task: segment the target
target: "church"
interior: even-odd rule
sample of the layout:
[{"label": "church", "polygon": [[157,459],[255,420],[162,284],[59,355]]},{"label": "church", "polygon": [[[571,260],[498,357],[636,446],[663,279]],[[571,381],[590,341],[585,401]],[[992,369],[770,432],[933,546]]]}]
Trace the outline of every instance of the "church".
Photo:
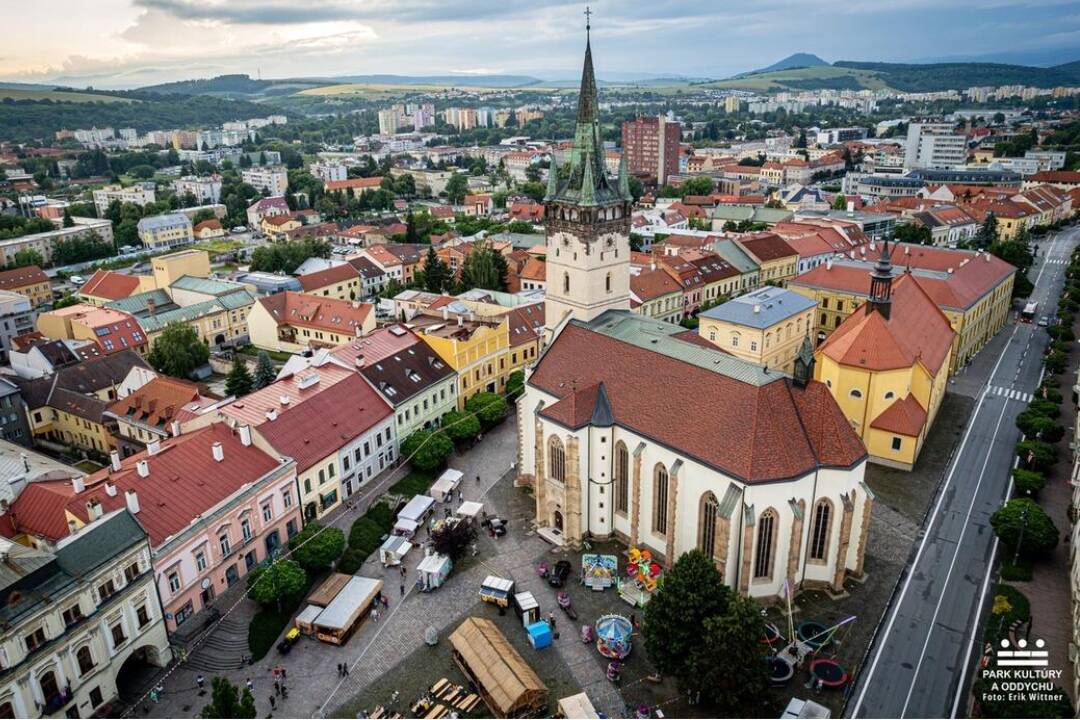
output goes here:
[{"label": "church", "polygon": [[586,538],[615,538],[648,549],[668,564],[695,547],[712,557],[727,584],[744,594],[767,601],[782,598],[785,587],[841,589],[846,576],[862,576],[873,495],[863,480],[868,453],[825,385],[813,379],[815,358],[808,338],[801,347],[791,376],[729,356],[685,329],[629,312],[631,198],[625,163],[613,179],[605,171],[591,47],[587,41],[573,148],[567,168],[550,170],[545,201],[548,282],[546,302],[547,346],[527,374],[525,394],[518,400],[518,484],[534,489],[537,531],[554,542],[576,545]]}]

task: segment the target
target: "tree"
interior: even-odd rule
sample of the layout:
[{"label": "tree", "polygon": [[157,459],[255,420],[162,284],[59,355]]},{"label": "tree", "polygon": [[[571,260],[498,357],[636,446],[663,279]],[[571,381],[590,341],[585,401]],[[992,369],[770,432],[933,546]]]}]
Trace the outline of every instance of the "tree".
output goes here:
[{"label": "tree", "polygon": [[284,605],[294,602],[302,596],[307,588],[307,572],[293,559],[279,559],[269,565],[258,567],[247,576],[247,585],[251,599],[265,606],[275,606],[280,612]]},{"label": "tree", "polygon": [[155,342],[147,358],[150,364],[158,371],[171,376],[181,378],[188,378],[195,369],[205,364],[209,357],[209,349],[192,326],[176,322],[167,326]]},{"label": "tree", "polygon": [[847,200],[844,194],[841,193],[836,195],[831,208],[838,210],[846,210],[847,206]]},{"label": "tree", "polygon": [[487,392],[481,392],[474,395],[467,400],[465,406],[467,411],[475,414],[484,427],[490,427],[504,420],[508,412],[508,403],[503,395]]},{"label": "tree", "polygon": [[993,212],[987,214],[975,237],[976,245],[980,248],[988,248],[997,241],[997,221]]},{"label": "tree", "polygon": [[450,270],[437,254],[433,246],[428,248],[423,271],[424,287],[429,292],[440,293],[450,285],[452,280]]},{"label": "tree", "polygon": [[323,527],[319,522],[309,522],[300,533],[293,536],[289,541],[289,547],[292,552],[290,556],[306,570],[314,574],[327,570],[343,553],[346,544],[344,531],[335,527]]},{"label": "tree", "polygon": [[473,414],[468,412],[452,411],[445,414],[442,419],[442,429],[449,438],[456,443],[467,441],[478,437],[481,432],[481,425],[479,419]]},{"label": "tree", "polygon": [[678,189],[683,196],[690,195],[708,195],[712,193],[715,187],[712,179],[706,176],[696,176],[686,180],[680,185]]},{"label": "tree", "polygon": [[438,553],[450,557],[452,561],[457,561],[471,545],[475,542],[477,535],[474,523],[460,521],[458,522],[444,522],[431,533],[432,548]]},{"label": "tree", "polygon": [[431,471],[442,467],[452,454],[454,449],[453,444],[447,435],[441,431],[419,430],[407,437],[401,446],[401,455],[410,461],[415,468],[424,471]]},{"label": "tree", "polygon": [[211,679],[211,702],[201,710],[201,717],[226,719],[237,718],[256,718],[255,702],[251,692],[245,688],[242,692],[226,678],[218,676]]},{"label": "tree", "polygon": [[54,310],[63,308],[78,304],[82,301],[74,294],[69,293],[53,303],[53,308]]},{"label": "tree", "polygon": [[[754,601],[738,595],[725,585],[712,560],[699,550],[693,550],[681,556],[665,575],[663,582],[645,607],[644,643],[647,654],[658,671],[676,678],[682,691],[700,697],[717,711],[718,716],[756,716],[752,709],[768,686],[768,673],[761,639],[765,634],[764,622]],[[739,674],[723,673],[723,667],[741,667]]]},{"label": "tree", "polygon": [[17,267],[36,266],[41,267],[45,264],[44,259],[40,252],[32,248],[25,248],[18,251],[14,254],[12,266]]},{"label": "tree", "polygon": [[260,389],[274,382],[277,374],[269,355],[265,350],[260,350],[257,357],[256,367],[252,381],[254,389]]},{"label": "tree", "polygon": [[468,191],[468,183],[465,173],[454,173],[447,182],[445,190],[448,199],[451,204],[460,205]]},{"label": "tree", "polygon": [[254,386],[254,382],[252,376],[247,367],[246,362],[242,360],[240,356],[236,355],[231,369],[227,376],[226,381],[225,388],[227,395],[239,398],[251,392]]},{"label": "tree", "polygon": [[1057,450],[1055,446],[1038,440],[1026,440],[1016,445],[1017,454],[1027,469],[1046,470],[1055,463],[1057,458]]},{"label": "tree", "polygon": [[1012,475],[1015,486],[1018,493],[1023,496],[1036,496],[1041,489],[1045,486],[1045,476],[1040,472],[1019,468],[1012,470]]},{"label": "tree", "polygon": [[524,391],[524,371],[519,369],[510,373],[507,379],[506,388],[506,393],[509,400],[516,400]]},{"label": "tree", "polygon": [[932,244],[932,231],[926,226],[920,223],[913,222],[897,225],[894,230],[893,235],[893,241],[925,245]]},{"label": "tree", "polygon": [[638,177],[631,175],[629,178],[629,188],[634,202],[637,202],[643,194],[643,185],[641,181]]},{"label": "tree", "polygon": [[1018,552],[1028,558],[1033,558],[1047,554],[1056,547],[1059,541],[1059,531],[1052,520],[1036,501],[1026,497],[1010,499],[991,516],[991,524],[998,538],[1013,551]]},{"label": "tree", "polygon": [[64,228],[74,227],[75,223],[70,213],[69,208],[65,207],[63,214],[62,224]]},{"label": "tree", "polygon": [[480,242],[475,245],[462,264],[461,275],[461,281],[469,289],[505,290],[506,285],[506,277],[508,269],[505,257],[486,242]]}]

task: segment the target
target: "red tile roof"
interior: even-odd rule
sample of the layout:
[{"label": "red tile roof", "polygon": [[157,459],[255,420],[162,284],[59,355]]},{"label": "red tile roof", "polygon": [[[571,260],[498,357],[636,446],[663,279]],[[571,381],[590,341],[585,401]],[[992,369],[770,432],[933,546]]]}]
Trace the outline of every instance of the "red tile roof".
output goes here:
[{"label": "red tile roof", "polygon": [[903,274],[892,281],[891,311],[887,320],[881,312],[869,311],[869,305],[863,305],[840,324],[819,348],[820,352],[840,364],[875,371],[908,368],[920,361],[934,375],[940,369],[950,350],[955,334],[947,318],[911,275]]},{"label": "red tile roof", "polygon": [[642,303],[647,302],[671,293],[681,293],[682,289],[679,283],[665,271],[661,269],[646,270],[636,275],[632,275],[630,279],[630,286],[632,294]]},{"label": "red tile roof", "polygon": [[871,422],[871,427],[911,437],[917,437],[922,431],[926,421],[927,413],[912,393],[906,397],[895,401]]},{"label": "red tile roof", "polygon": [[342,283],[359,278],[359,272],[354,266],[348,263],[343,264],[300,276],[298,279],[304,291],[307,292],[325,287],[333,284]]},{"label": "red tile roof", "polygon": [[9,538],[21,533],[53,540],[66,536],[69,530],[63,510],[64,505],[75,495],[71,480],[51,480],[28,483],[5,514],[0,517],[0,533]]},{"label": "red tile roof", "polygon": [[143,425],[156,427],[169,433],[169,424],[174,421],[181,422],[192,418],[197,410],[213,402],[213,400],[201,396],[195,384],[163,376],[159,376],[126,397],[109,406],[108,411],[121,418],[126,418]]},{"label": "red tile roof", "polygon": [[546,262],[536,257],[528,256],[526,261],[519,274],[520,278],[538,281],[546,281]]},{"label": "red tile roof", "polygon": [[95,272],[79,290],[79,294],[86,296],[111,300],[126,298],[139,291],[139,277],[100,269]]},{"label": "red tile roof", "polygon": [[1036,173],[1024,179],[1029,182],[1056,183],[1074,185],[1080,185],[1080,171],[1045,171]]},{"label": "red tile roof", "polygon": [[[193,519],[212,508],[246,485],[255,482],[279,466],[280,461],[253,445],[245,446],[236,433],[223,423],[216,424],[162,441],[160,450],[153,455],[143,452],[124,459],[119,473],[106,468],[88,477],[85,491],[69,500],[65,509],[85,521],[89,520],[86,503],[95,498],[107,513],[126,506],[125,491],[136,490],[140,510],[136,517],[150,537],[151,545],[157,548],[168,538],[188,527]],[[222,443],[224,459],[220,462],[214,460],[212,450],[213,443]],[[148,460],[149,477],[140,477],[137,472],[137,461]],[[116,486],[116,493],[110,497],[105,488],[106,481]],[[56,506],[55,511],[63,518],[64,506]]]},{"label": "red tile roof", "polygon": [[297,472],[302,473],[393,414],[392,407],[358,374],[350,373],[349,377],[334,385],[333,392],[322,393],[301,404],[286,411],[272,421],[267,420],[258,426],[258,431],[277,451],[296,460]]},{"label": "red tile roof", "polygon": [[735,241],[745,250],[760,262],[766,262],[788,257],[796,256],[797,252],[780,236],[771,232],[744,235],[736,237]]},{"label": "red tile roof", "polygon": [[219,219],[214,218],[203,221],[194,226],[193,233],[198,233],[203,230],[207,229],[214,230],[222,230],[223,227]]},{"label": "red tile roof", "polygon": [[353,178],[342,180],[327,181],[325,184],[325,191],[332,192],[338,190],[346,190],[350,188],[354,190],[375,189],[380,187],[383,178],[380,176],[365,178]]},{"label": "red tile roof", "polygon": [[49,283],[49,278],[39,267],[32,265],[4,271],[0,271],[0,290],[11,290],[37,284],[45,283]]},{"label": "red tile roof", "polygon": [[259,302],[280,325],[288,325],[348,334],[358,334],[374,307],[368,303],[354,302],[288,291],[260,298]]},{"label": "red tile roof", "polygon": [[544,215],[544,206],[536,203],[513,203],[509,209],[509,214],[511,218],[515,220],[538,221],[542,219]]},{"label": "red tile roof", "polygon": [[[865,458],[866,450],[823,383],[811,382],[805,389],[794,387],[789,378],[778,376],[774,382],[756,386],[664,354],[625,343],[571,321],[548,348],[527,382],[560,400],[541,411],[543,415],[564,424],[585,414],[576,407],[596,397],[596,387],[603,382],[616,424],[662,444],[745,482],[767,482],[802,476],[821,467],[851,467]],[[657,378],[666,378],[662,392],[648,392],[644,389],[657,388]],[[572,398],[573,388],[566,379],[575,378],[579,397]],[[726,411],[718,414],[715,409],[722,404]]]}]

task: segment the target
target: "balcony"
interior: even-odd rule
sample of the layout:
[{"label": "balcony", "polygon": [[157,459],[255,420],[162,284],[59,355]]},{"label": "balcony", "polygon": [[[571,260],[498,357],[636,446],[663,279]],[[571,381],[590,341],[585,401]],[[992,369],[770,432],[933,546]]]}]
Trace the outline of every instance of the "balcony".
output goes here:
[{"label": "balcony", "polygon": [[57,712],[73,699],[73,695],[69,686],[60,691],[47,697],[43,712],[44,715],[51,715]]}]

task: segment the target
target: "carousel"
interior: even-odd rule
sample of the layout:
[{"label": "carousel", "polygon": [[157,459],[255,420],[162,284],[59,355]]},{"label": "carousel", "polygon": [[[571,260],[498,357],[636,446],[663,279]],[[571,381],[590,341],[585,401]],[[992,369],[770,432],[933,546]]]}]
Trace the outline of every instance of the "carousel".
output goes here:
[{"label": "carousel", "polygon": [[615,614],[609,614],[600,617],[596,623],[596,646],[601,655],[610,659],[622,661],[631,653],[631,637],[633,628],[629,619],[621,615]]}]

